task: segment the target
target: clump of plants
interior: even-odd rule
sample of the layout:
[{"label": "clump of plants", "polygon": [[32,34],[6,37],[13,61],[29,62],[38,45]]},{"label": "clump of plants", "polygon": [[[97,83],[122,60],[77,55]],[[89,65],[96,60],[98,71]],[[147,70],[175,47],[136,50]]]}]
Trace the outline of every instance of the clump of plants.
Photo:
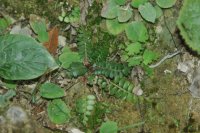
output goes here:
[{"label": "clump of plants", "polygon": [[[176,0],[156,0],[156,4],[146,0],[106,0],[103,4],[99,23],[106,25],[106,30],[99,26],[95,25],[95,30],[90,26],[81,26],[77,29],[78,33],[75,40],[76,46],[72,47],[66,45],[62,48],[61,53],[57,54],[57,44],[51,42],[53,32],[58,36],[58,31],[54,28],[48,31],[45,20],[34,15],[31,15],[29,24],[34,32],[33,37],[16,34],[9,34],[8,30],[8,26],[12,24],[8,17],[4,16],[0,19],[0,56],[1,60],[0,65],[0,77],[7,80],[27,80],[36,79],[46,74],[50,74],[54,71],[60,72],[64,72],[67,78],[76,78],[84,77],[86,84],[92,89],[97,86],[99,93],[103,93],[107,96],[114,97],[119,99],[128,101],[133,104],[138,104],[138,98],[145,99],[142,95],[142,90],[141,79],[137,82],[133,82],[133,78],[138,78],[133,73],[134,68],[139,67],[143,70],[143,76],[151,76],[153,70],[148,66],[156,61],[159,56],[155,51],[151,49],[151,43],[149,37],[148,24],[154,24],[162,14],[162,8],[170,8],[175,4]],[[124,128],[118,128],[117,123],[111,121],[103,122],[107,110],[103,103],[93,93],[82,97],[76,101],[76,108],[74,109],[83,128],[88,132],[94,132],[96,128],[100,127],[100,133],[116,133],[127,128],[132,128],[143,125],[145,122],[140,122]],[[56,124],[63,124],[69,122],[72,117],[71,109],[64,99],[67,92],[55,83],[49,81],[45,81],[39,85],[38,90],[34,91],[34,95],[38,92],[39,96],[43,98],[47,103],[47,113],[50,121]],[[80,20],[80,7],[74,7],[70,12],[66,12],[62,7],[62,12],[59,17],[59,21],[67,23],[78,23]],[[185,18],[183,8],[178,24],[180,28],[186,30],[188,25],[182,22]],[[15,95],[13,92],[11,95],[5,95],[1,96],[4,101],[9,99]],[[133,16],[139,14],[139,18]],[[184,6],[191,6],[188,3]],[[57,36],[52,40],[57,40]],[[115,38],[119,41],[114,42]]]}]

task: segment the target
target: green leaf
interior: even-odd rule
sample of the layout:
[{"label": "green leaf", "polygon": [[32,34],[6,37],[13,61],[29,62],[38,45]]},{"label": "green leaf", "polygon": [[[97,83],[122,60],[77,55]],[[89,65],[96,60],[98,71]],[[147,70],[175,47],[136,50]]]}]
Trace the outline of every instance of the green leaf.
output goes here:
[{"label": "green leaf", "polygon": [[124,31],[126,24],[122,23],[119,23],[117,19],[112,19],[114,20],[106,20],[106,25],[109,33],[110,33],[114,35],[120,34],[120,33]]},{"label": "green leaf", "polygon": [[106,2],[103,7],[101,12],[101,16],[105,18],[112,19],[116,18],[117,17],[118,7],[120,7],[116,4],[115,0],[110,0]]},{"label": "green leaf", "polygon": [[70,65],[69,69],[70,75],[74,77],[82,76],[83,75],[87,72],[87,68],[83,65],[83,63],[78,62],[74,62]]},{"label": "green leaf", "polygon": [[40,88],[40,95],[45,98],[51,99],[58,98],[65,96],[65,92],[64,89],[60,88],[58,85],[51,83],[45,83],[41,85]]},{"label": "green leaf", "polygon": [[140,52],[143,48],[141,43],[137,42],[136,43],[132,43],[127,46],[126,51],[127,51],[129,56],[134,55],[140,53]]},{"label": "green leaf", "polygon": [[80,55],[76,52],[72,52],[69,47],[65,46],[67,47],[64,47],[62,53],[59,57],[59,61],[61,62],[61,67],[66,68],[64,69],[68,69],[70,65],[74,62],[81,62],[81,60]]},{"label": "green leaf", "polygon": [[4,86],[8,89],[16,89],[17,85],[16,82],[8,80],[4,80],[3,82],[3,86]]},{"label": "green leaf", "polygon": [[53,123],[59,124],[63,124],[69,121],[70,117],[71,117],[70,115],[70,111],[66,104],[60,99],[56,99],[51,102],[49,102],[47,108],[48,116]]},{"label": "green leaf", "polygon": [[115,0],[115,2],[119,5],[125,5],[126,1],[127,0]]},{"label": "green leaf", "polygon": [[155,7],[156,13],[156,18],[160,18],[158,17],[162,16],[163,13],[161,8],[160,7],[156,5]]},{"label": "green leaf", "polygon": [[117,133],[118,129],[117,123],[112,121],[108,121],[103,123],[102,124],[100,128],[100,133]]},{"label": "green leaf", "polygon": [[200,53],[200,33],[199,35],[200,27],[200,16],[199,18],[200,10],[200,0],[185,0],[183,4],[183,6],[180,12],[179,17],[177,23],[180,30],[180,32],[182,36],[186,42],[186,43],[191,49],[197,51],[199,55]]},{"label": "green leaf", "polygon": [[128,7],[129,8],[119,8],[118,13],[118,21],[121,22],[126,22],[131,18],[132,14],[132,10]]},{"label": "green leaf", "polygon": [[127,60],[128,64],[129,67],[133,66],[140,65],[143,59],[142,56],[134,56],[132,57],[131,57]]},{"label": "green leaf", "polygon": [[47,31],[45,19],[38,18],[36,15],[31,14],[30,17],[30,23],[31,27],[36,34],[38,35],[37,37],[39,41],[43,43],[48,41],[49,39],[48,33]]},{"label": "green leaf", "polygon": [[147,2],[149,0],[132,0],[131,5],[132,6],[135,8],[137,8],[141,5]]},{"label": "green leaf", "polygon": [[152,64],[152,61],[156,60],[158,56],[157,55],[155,52],[151,51],[146,49],[144,52],[143,57],[143,63],[146,65],[150,64],[151,62]]},{"label": "green leaf", "polygon": [[148,2],[143,5],[140,5],[139,7],[139,11],[142,17],[147,21],[154,23],[156,18],[156,11],[154,7],[153,7],[151,3]]},{"label": "green leaf", "polygon": [[169,8],[173,6],[176,2],[176,0],[156,0],[157,5],[158,5],[162,8]]},{"label": "green leaf", "polygon": [[2,18],[0,18],[0,34],[4,32],[8,26],[12,23],[11,18],[9,16],[5,16]]},{"label": "green leaf", "polygon": [[17,35],[14,34],[10,35],[0,36],[0,61],[1,59],[0,66],[0,77],[1,77],[8,80],[25,80],[37,78],[46,72],[50,70],[54,70],[54,69],[58,68],[58,66],[53,58],[43,46],[30,37],[22,35]]},{"label": "green leaf", "polygon": [[153,68],[148,67],[150,66],[145,65],[141,66],[143,67],[145,72],[149,77],[153,76]]},{"label": "green leaf", "polygon": [[147,41],[149,37],[148,34],[147,30],[145,26],[142,22],[138,21],[135,21],[131,23],[126,27],[125,32],[126,30],[126,34],[128,38],[128,39],[134,42],[138,42],[136,41],[142,42],[146,42],[146,39]]},{"label": "green leaf", "polygon": [[0,96],[0,109],[6,107],[8,104],[10,99],[14,97],[16,94],[17,93],[13,90],[12,89],[8,90],[5,94],[1,95]]}]

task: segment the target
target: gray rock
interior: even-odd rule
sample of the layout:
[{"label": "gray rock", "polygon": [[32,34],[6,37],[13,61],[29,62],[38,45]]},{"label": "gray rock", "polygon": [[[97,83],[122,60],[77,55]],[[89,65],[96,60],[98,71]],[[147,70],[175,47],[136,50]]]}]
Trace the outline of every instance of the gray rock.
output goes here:
[{"label": "gray rock", "polygon": [[6,117],[9,119],[12,124],[16,124],[25,123],[28,121],[27,113],[20,107],[16,106],[11,106],[13,107],[10,107],[6,113]]}]

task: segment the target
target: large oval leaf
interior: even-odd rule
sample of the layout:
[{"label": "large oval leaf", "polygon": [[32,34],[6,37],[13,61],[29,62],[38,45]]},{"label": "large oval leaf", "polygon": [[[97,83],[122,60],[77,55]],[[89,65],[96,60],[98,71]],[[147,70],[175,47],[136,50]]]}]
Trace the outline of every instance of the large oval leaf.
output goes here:
[{"label": "large oval leaf", "polygon": [[180,12],[179,17],[177,23],[182,35],[186,42],[189,47],[198,52],[199,55],[200,53],[200,33],[199,35],[200,27],[200,5],[200,0],[185,0],[182,8]]},{"label": "large oval leaf", "polygon": [[40,90],[40,94],[42,97],[51,99],[58,98],[65,96],[65,93],[64,89],[60,88],[58,85],[51,83],[45,83],[41,85]]},{"label": "large oval leaf", "polygon": [[0,36],[0,77],[10,80],[25,80],[37,78],[49,70],[53,70],[57,68],[58,67],[52,56],[51,56],[45,48],[32,38],[27,36],[10,34],[11,35]]},{"label": "large oval leaf", "polygon": [[69,121],[70,117],[70,111],[67,105],[60,99],[56,99],[51,102],[49,103],[48,104],[47,108],[48,116],[53,123],[60,124],[67,123],[65,122]]},{"label": "large oval leaf", "polygon": [[154,23],[156,18],[156,10],[152,5],[152,4],[148,2],[149,3],[145,3],[144,5],[139,6],[139,11],[142,17],[147,21]]},{"label": "large oval leaf", "polygon": [[147,29],[143,23],[139,21],[135,21],[131,23],[127,26],[125,32],[126,30],[126,34],[128,38],[128,39],[134,42],[138,42],[137,41],[141,42],[145,42],[147,40],[149,36],[148,35]]},{"label": "large oval leaf", "polygon": [[156,0],[156,3],[162,8],[169,8],[173,6],[176,2],[176,0]]}]

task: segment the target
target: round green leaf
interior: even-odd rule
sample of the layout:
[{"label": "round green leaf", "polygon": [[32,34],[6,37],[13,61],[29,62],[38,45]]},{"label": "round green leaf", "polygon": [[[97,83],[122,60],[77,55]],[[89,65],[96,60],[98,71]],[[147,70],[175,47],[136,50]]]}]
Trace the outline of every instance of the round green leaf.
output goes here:
[{"label": "round green leaf", "polygon": [[114,0],[109,0],[111,1],[107,1],[104,5],[101,12],[101,16],[105,18],[112,19],[117,17],[117,13],[118,9],[119,6],[116,4]]},{"label": "round green leaf", "polygon": [[25,80],[37,78],[46,72],[50,70],[54,70],[54,69],[58,68],[58,66],[53,58],[45,48],[40,44],[32,38],[27,36],[21,35],[9,34],[11,35],[0,36],[0,77],[10,80]]},{"label": "round green leaf", "polygon": [[60,88],[58,85],[51,83],[45,83],[41,85],[40,90],[40,94],[42,97],[51,99],[58,98],[65,96],[65,93],[64,89]]},{"label": "round green leaf", "polygon": [[156,10],[152,5],[152,4],[148,2],[148,3],[143,4],[145,5],[140,5],[139,7],[139,11],[142,17],[147,21],[154,23],[156,18]]},{"label": "round green leaf", "polygon": [[83,75],[87,72],[87,68],[85,67],[83,63],[79,62],[73,62],[68,69],[70,75],[74,77],[82,76]]},{"label": "round green leaf", "polygon": [[140,56],[135,56],[131,57],[127,60],[128,64],[128,66],[132,67],[133,66],[140,65],[142,61],[143,57],[142,59],[142,56],[138,55]]},{"label": "round green leaf", "polygon": [[126,27],[125,32],[126,30],[126,34],[128,38],[128,39],[134,42],[140,41],[138,42],[144,42],[149,38],[147,30],[145,26],[142,22],[138,21],[135,21],[131,23]]},{"label": "round green leaf", "polygon": [[136,43],[132,43],[127,46],[126,51],[129,53],[127,54],[131,56],[132,55],[134,55],[140,53],[140,52],[143,48],[141,43],[137,42]]},{"label": "round green leaf", "polygon": [[169,8],[173,6],[176,2],[176,0],[156,0],[156,3],[162,8]]},{"label": "round green leaf", "polygon": [[68,122],[70,118],[70,111],[66,104],[60,99],[57,99],[53,100],[54,101],[48,103],[47,110],[49,119],[54,123],[58,124],[62,124]]},{"label": "round green leaf", "polygon": [[69,47],[65,46],[67,47],[64,47],[62,53],[59,57],[59,61],[61,62],[61,67],[62,67],[66,69],[68,69],[73,62],[81,62],[81,60],[80,55],[76,52],[72,52]]},{"label": "round green leaf", "polygon": [[180,32],[186,43],[191,49],[197,51],[199,55],[200,53],[200,33],[199,35],[200,27],[200,16],[199,18],[200,12],[200,0],[184,0],[184,3],[182,8],[181,9],[177,23],[180,30]]},{"label": "round green leaf", "polygon": [[161,8],[157,5],[155,6],[156,14],[156,18],[160,18],[158,17],[162,16],[163,13]]},{"label": "round green leaf", "polygon": [[131,18],[132,14],[132,10],[129,8],[119,8],[118,13],[118,21],[121,22],[126,22]]},{"label": "round green leaf", "polygon": [[114,35],[120,34],[120,33],[124,31],[126,25],[123,23],[119,23],[117,19],[112,19],[114,20],[106,20],[106,25],[109,33],[113,34]]},{"label": "round green leaf", "polygon": [[112,121],[106,121],[108,122],[104,122],[101,126],[100,129],[100,133],[117,133],[118,129],[117,123]]},{"label": "round green leaf", "polygon": [[131,5],[132,6],[135,8],[137,8],[141,5],[147,2],[149,0],[132,0]]},{"label": "round green leaf", "polygon": [[143,62],[146,66],[147,65],[151,63],[155,60],[156,60],[158,56],[157,55],[155,52],[151,51],[146,49],[144,52],[143,57]]}]

